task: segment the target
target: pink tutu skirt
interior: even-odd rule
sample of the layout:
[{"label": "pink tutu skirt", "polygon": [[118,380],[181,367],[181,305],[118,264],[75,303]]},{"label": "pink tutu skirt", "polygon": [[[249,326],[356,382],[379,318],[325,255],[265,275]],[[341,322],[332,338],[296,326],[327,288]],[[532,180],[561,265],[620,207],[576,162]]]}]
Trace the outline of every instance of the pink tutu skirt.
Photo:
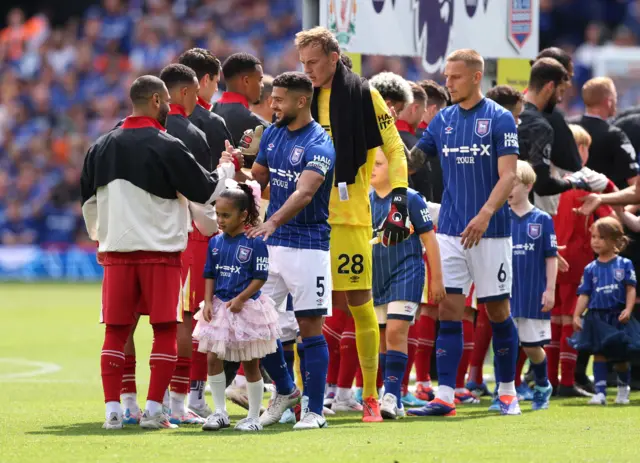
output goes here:
[{"label": "pink tutu skirt", "polygon": [[278,319],[278,314],[271,299],[262,294],[257,300],[249,299],[239,313],[233,313],[226,308],[226,303],[217,298],[213,298],[213,316],[211,322],[206,322],[203,317],[203,310],[197,311],[195,318],[198,322],[192,336],[199,341],[199,351],[205,353],[211,352],[216,354],[218,358],[236,362],[260,359],[271,353],[275,352],[277,348],[277,341],[281,335]]}]

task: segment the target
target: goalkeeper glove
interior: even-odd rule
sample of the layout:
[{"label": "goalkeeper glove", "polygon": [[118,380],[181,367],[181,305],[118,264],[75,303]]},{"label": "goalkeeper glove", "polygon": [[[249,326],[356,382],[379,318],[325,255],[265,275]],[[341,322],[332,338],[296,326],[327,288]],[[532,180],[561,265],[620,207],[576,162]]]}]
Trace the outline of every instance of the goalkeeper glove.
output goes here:
[{"label": "goalkeeper glove", "polygon": [[260,142],[264,130],[264,126],[260,125],[253,129],[248,129],[244,132],[241,140],[239,146],[241,151],[244,156],[255,156],[258,154]]},{"label": "goalkeeper glove", "polygon": [[382,234],[381,243],[385,246],[392,246],[397,244],[408,238],[410,234],[410,224],[408,210],[407,192],[406,188],[397,188],[392,191],[392,200],[390,209],[388,215],[381,225],[379,230]]}]

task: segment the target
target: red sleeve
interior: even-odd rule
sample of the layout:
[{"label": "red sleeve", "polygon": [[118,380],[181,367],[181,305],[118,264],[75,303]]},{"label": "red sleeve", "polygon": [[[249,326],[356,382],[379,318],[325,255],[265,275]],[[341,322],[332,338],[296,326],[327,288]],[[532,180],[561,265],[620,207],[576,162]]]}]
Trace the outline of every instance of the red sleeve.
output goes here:
[{"label": "red sleeve", "polygon": [[603,193],[611,193],[615,191],[616,189],[616,187],[614,183],[610,180],[609,179],[607,185],[603,191]]}]

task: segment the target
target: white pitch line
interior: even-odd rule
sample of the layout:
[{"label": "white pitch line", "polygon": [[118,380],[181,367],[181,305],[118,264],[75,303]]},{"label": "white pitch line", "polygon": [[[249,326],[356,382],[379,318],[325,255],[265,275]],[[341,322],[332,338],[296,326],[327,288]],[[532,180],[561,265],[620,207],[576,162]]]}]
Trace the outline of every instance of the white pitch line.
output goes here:
[{"label": "white pitch line", "polygon": [[59,371],[63,368],[56,363],[34,361],[30,360],[15,358],[0,358],[0,364],[4,363],[6,364],[33,367],[30,370],[21,372],[11,373],[0,373],[0,381],[4,381],[21,380],[51,374]]}]

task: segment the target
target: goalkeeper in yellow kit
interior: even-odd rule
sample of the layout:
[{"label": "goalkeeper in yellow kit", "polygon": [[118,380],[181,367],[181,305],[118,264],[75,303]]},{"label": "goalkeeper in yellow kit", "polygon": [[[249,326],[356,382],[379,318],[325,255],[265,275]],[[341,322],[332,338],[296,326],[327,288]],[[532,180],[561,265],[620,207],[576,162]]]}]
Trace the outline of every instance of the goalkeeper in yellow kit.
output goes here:
[{"label": "goalkeeper in yellow kit", "polygon": [[363,377],[363,422],[382,422],[377,399],[376,378],[378,369],[379,329],[372,298],[371,214],[369,196],[370,181],[376,155],[376,148],[381,147],[388,160],[393,198],[390,212],[384,223],[380,225],[381,241],[386,245],[393,245],[409,237],[406,191],[408,176],[404,146],[385,101],[375,89],[369,87],[368,83],[345,67],[340,60],[340,46],[331,32],[321,26],[297,33],[295,43],[305,72],[315,85],[312,115],[332,137],[336,151],[336,164],[334,184],[330,198],[329,223],[332,227],[330,241],[333,287],[334,292],[344,292],[356,326],[356,341]]}]

